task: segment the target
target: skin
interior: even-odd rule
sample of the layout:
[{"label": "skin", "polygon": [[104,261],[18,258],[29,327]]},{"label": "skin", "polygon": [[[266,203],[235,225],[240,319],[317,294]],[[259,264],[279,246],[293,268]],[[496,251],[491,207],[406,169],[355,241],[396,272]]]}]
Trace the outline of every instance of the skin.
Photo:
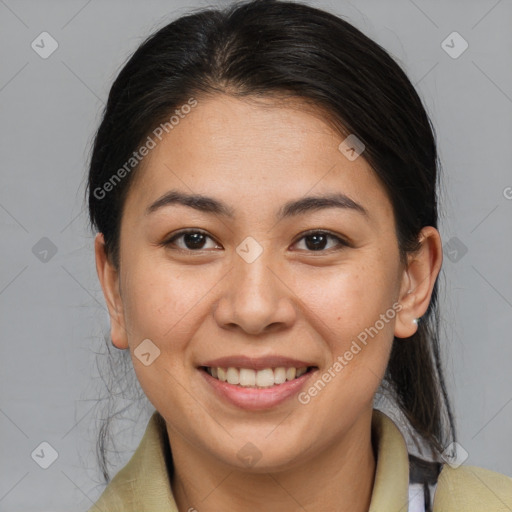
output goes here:
[{"label": "skin", "polygon": [[[153,149],[138,169],[126,200],[120,231],[120,269],[116,269],[105,255],[103,237],[98,233],[95,243],[97,269],[111,317],[111,337],[116,348],[130,350],[137,378],[149,399],[166,421],[176,471],[170,485],[181,512],[193,507],[202,512],[225,510],[281,510],[364,511],[370,503],[376,465],[371,436],[372,402],[387,365],[394,335],[406,339],[418,329],[412,320],[425,314],[442,261],[441,237],[436,229],[426,226],[421,233],[422,248],[401,266],[391,204],[381,183],[362,156],[351,162],[337,149],[343,138],[317,113],[296,101],[280,103],[219,95],[198,99],[198,106]],[[277,354],[313,362],[322,374],[363,330],[373,324],[398,301],[402,308],[307,406],[293,398],[267,411],[247,412],[215,396],[196,367],[208,359],[237,354],[256,357]],[[287,201],[332,191],[344,193],[368,209],[368,217],[349,209],[327,208],[276,221],[276,212]],[[234,212],[233,220],[180,205],[168,205],[146,216],[146,208],[170,189],[207,195],[226,203]],[[158,245],[183,228],[196,228],[208,233],[203,250],[187,249],[183,236],[167,247]],[[323,250],[312,250],[301,233],[310,229],[327,230],[352,243],[341,247],[329,237]],[[162,351],[150,366],[143,365],[132,351],[148,337]],[[255,238],[264,252],[250,264],[236,254],[236,247],[248,236]],[[248,441],[257,447],[262,457],[253,467],[246,467],[236,454]]]}]

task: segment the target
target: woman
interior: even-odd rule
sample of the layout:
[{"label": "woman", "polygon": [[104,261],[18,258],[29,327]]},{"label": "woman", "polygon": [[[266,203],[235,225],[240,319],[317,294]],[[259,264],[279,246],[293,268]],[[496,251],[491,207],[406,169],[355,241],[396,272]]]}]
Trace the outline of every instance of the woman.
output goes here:
[{"label": "woman", "polygon": [[[384,50],[348,23],[326,12],[298,3],[258,0],[185,16],[158,31],[135,52],[114,82],[92,152],[88,185],[91,222],[98,232],[95,243],[97,270],[111,318],[111,344],[130,353],[138,382],[155,409],[139,447],[128,464],[116,475],[91,511],[294,511],[505,510],[512,507],[512,479],[484,469],[446,464],[456,437],[439,358],[437,280],[443,260],[437,209],[438,160],[433,129],[418,95],[402,70]],[[409,452],[398,425],[373,406],[377,395],[387,392],[413,430],[421,458]]]}]

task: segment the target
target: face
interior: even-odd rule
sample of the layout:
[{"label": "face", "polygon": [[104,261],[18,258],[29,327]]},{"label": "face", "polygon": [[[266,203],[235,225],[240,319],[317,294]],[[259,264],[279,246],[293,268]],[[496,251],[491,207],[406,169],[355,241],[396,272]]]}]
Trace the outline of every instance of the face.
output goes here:
[{"label": "face", "polygon": [[[199,99],[196,107],[147,154],[129,191],[124,208],[120,238],[120,267],[117,273],[101,255],[101,234],[97,240],[98,268],[112,317],[112,340],[118,348],[129,348],[137,377],[148,398],[166,420],[170,438],[185,440],[204,456],[237,467],[245,467],[244,449],[259,454],[258,471],[291,466],[330,448],[371,415],[373,398],[385,371],[394,335],[405,337],[416,331],[411,319],[427,309],[431,281],[422,299],[409,308],[411,277],[400,263],[392,206],[380,182],[363,156],[350,161],[338,147],[344,139],[318,115],[296,101],[278,105],[269,100],[257,102],[222,96]],[[186,199],[191,195],[210,198],[200,200]]]}]

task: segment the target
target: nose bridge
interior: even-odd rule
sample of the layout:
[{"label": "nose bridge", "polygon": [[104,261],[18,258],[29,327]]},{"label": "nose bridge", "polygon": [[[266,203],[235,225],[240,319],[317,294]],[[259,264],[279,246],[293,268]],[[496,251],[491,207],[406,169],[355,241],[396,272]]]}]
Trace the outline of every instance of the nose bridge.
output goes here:
[{"label": "nose bridge", "polygon": [[289,326],[295,316],[295,309],[291,297],[292,293],[278,278],[274,269],[279,267],[269,245],[264,246],[249,236],[236,249],[237,254],[233,254],[233,268],[226,288],[216,310],[217,321],[225,327],[236,325],[248,332],[256,334],[277,324]]},{"label": "nose bridge", "polygon": [[273,258],[272,251],[269,243],[264,246],[251,237],[247,237],[236,249],[237,255],[234,259],[234,266],[235,292],[243,302],[251,301],[260,303],[258,307],[263,308],[267,308],[271,307],[270,303],[275,301],[278,297],[275,295],[280,293],[276,288],[275,277],[270,270]]}]

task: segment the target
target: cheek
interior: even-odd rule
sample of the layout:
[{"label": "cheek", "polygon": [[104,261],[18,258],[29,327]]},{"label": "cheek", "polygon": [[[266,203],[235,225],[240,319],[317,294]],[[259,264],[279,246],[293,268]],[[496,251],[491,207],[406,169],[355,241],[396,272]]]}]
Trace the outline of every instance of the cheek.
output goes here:
[{"label": "cheek", "polygon": [[[212,286],[207,279],[199,279],[193,268],[184,271],[173,268],[168,264],[158,264],[149,260],[126,268],[126,279],[123,294],[123,301],[126,322],[129,330],[130,345],[135,344],[146,338],[150,338],[159,346],[174,350],[179,349],[181,337],[190,329],[190,324],[201,308],[200,303],[201,299]],[[169,344],[170,339],[173,343]]]},{"label": "cheek", "polygon": [[368,399],[374,391],[379,379],[383,377],[387,364],[392,344],[397,307],[393,307],[396,285],[394,276],[384,264],[366,265],[362,263],[337,268],[329,273],[320,273],[313,279],[305,278],[302,282],[300,296],[307,312],[308,320],[322,337],[331,357],[330,366],[336,361],[339,363],[336,368],[331,368],[331,372],[337,376],[331,390],[337,389],[337,400],[344,402],[348,389],[350,395],[361,394],[361,399]]},{"label": "cheek", "polygon": [[[183,381],[187,370],[189,341],[200,324],[204,312],[201,300],[212,286],[209,282],[198,278],[196,271],[195,278],[191,269],[189,274],[179,273],[176,268],[172,269],[166,264],[158,264],[154,261],[143,262],[139,260],[136,265],[134,260],[125,266],[126,275],[123,288],[123,305],[128,334],[128,339],[133,366],[138,380],[150,402],[159,410],[170,408],[181,408],[186,397],[179,393],[170,393],[169,390],[175,390],[179,382]],[[150,340],[149,350],[152,361],[146,366],[138,356],[148,350],[137,349],[140,346],[148,346],[146,340]]]},{"label": "cheek", "polygon": [[346,272],[338,271],[324,280],[312,280],[304,289],[303,297],[306,308],[310,311],[308,320],[322,337],[324,344],[330,355],[327,365],[319,374],[318,379],[328,383],[326,393],[318,392],[322,385],[314,384],[306,392],[305,401],[318,394],[317,407],[331,410],[325,420],[327,424],[343,410],[347,414],[358,414],[361,408],[370,403],[384,375],[388,362],[393,341],[394,325],[397,309],[394,305],[394,283],[376,269],[362,268],[357,273],[347,268]]},{"label": "cheek", "polygon": [[[393,306],[396,284],[390,272],[378,265],[364,265],[348,265],[334,268],[330,271],[307,276],[297,277],[296,286],[300,290],[299,295],[304,306],[335,332],[349,332],[360,331],[372,325],[379,319],[381,314],[385,314]],[[388,318],[387,326],[391,323]],[[394,315],[390,313],[389,317]]]}]

